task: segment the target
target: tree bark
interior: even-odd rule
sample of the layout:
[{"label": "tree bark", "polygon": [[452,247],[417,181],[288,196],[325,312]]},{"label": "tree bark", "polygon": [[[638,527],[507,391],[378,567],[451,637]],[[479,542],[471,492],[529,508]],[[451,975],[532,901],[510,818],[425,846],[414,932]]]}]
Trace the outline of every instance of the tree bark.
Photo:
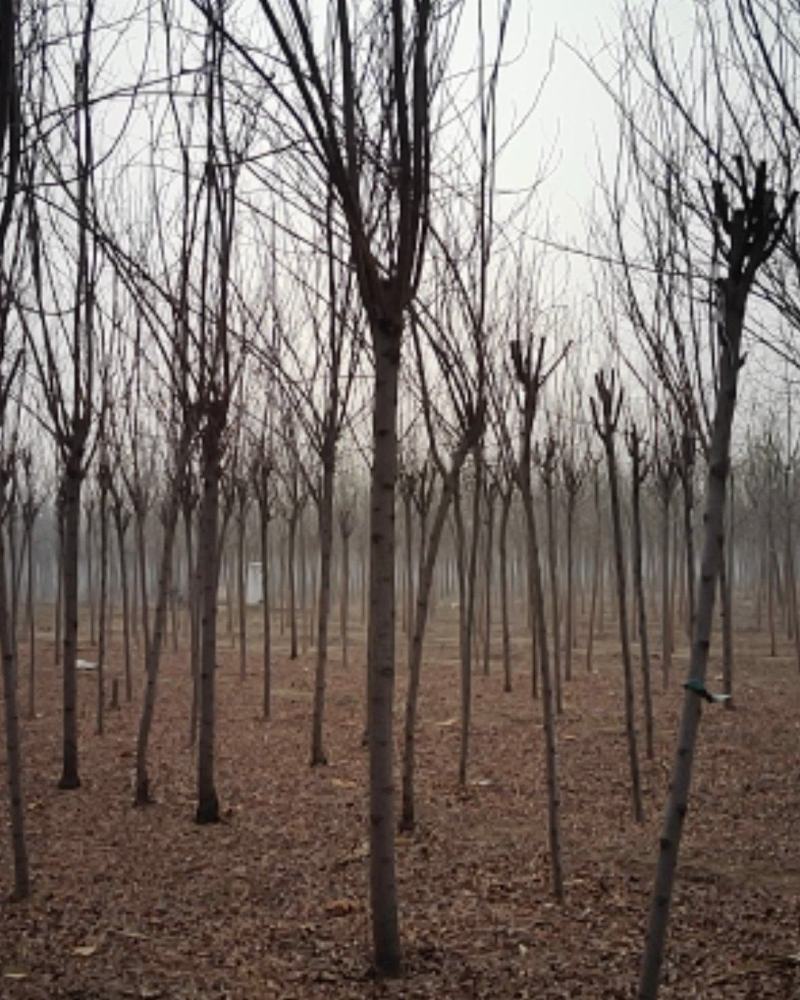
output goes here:
[{"label": "tree bark", "polygon": [[333,538],[333,503],[335,464],[335,439],[326,442],[323,451],[322,485],[318,509],[320,556],[318,619],[317,624],[317,641],[310,765],[315,766],[327,764],[327,756],[324,749],[323,730],[328,652],[328,639],[331,597],[331,577]]},{"label": "tree bark", "polygon": [[77,675],[78,601],[78,552],[79,544],[81,471],[79,459],[69,455],[62,480],[64,531],[64,592],[63,596],[64,616],[63,660],[63,769],[58,785],[59,789],[75,789],[80,787],[78,764]]},{"label": "tree bark", "polygon": [[202,605],[200,632],[198,783],[198,799],[195,819],[200,824],[219,822],[220,816],[214,776],[215,732],[215,679],[217,643],[217,597],[220,554],[218,542],[219,527],[221,463],[222,456],[221,441],[225,418],[219,418],[215,406],[207,416],[202,438],[202,492],[198,538],[199,581]]},{"label": "tree bark", "polygon": [[395,671],[395,497],[397,474],[397,409],[402,319],[383,317],[371,322],[375,368],[375,388],[372,419],[373,460],[370,488],[370,526],[369,615],[367,641],[367,733],[369,752],[369,794],[370,888],[373,946],[376,965],[385,974],[397,974],[401,962],[395,866],[393,746],[393,707]]},{"label": "tree bark", "polygon": [[[21,744],[17,700],[17,666],[10,629],[10,612],[7,585],[7,575],[3,533],[0,529],[0,651],[2,658],[7,783],[8,787],[12,853],[14,869],[14,899],[23,900],[30,895],[29,867],[25,834],[25,810],[22,780]],[[6,487],[7,470],[0,470],[0,489],[4,494]],[[0,507],[5,497],[0,493]]]}]

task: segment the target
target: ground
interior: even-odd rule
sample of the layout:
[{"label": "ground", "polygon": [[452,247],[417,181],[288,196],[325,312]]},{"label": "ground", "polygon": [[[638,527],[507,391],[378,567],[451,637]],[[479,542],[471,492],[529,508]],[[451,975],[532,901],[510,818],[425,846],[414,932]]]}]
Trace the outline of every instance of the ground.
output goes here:
[{"label": "ground", "polygon": [[[432,628],[423,675],[418,744],[418,831],[397,841],[404,977],[380,982],[370,976],[367,889],[362,632],[356,635],[351,668],[343,671],[333,639],[325,730],[329,767],[309,769],[313,650],[289,662],[285,636],[276,635],[273,720],[260,720],[260,636],[252,636],[246,681],[239,681],[238,654],[224,638],[219,658],[217,783],[225,822],[202,828],[194,824],[195,757],[188,744],[188,672],[186,652],[166,653],[152,740],[151,767],[157,802],[144,810],[132,807],[132,768],[139,699],[107,715],[105,736],[94,735],[95,676],[81,674],[81,787],[79,791],[57,792],[60,763],[59,681],[47,632],[39,636],[39,715],[25,726],[25,785],[33,893],[30,901],[0,905],[0,995],[8,1000],[258,998],[493,998],[633,998],[686,661],[678,656],[675,679],[665,693],[655,681],[656,759],[642,762],[647,821],[639,827],[632,821],[623,720],[622,671],[611,627],[596,645],[595,672],[589,677],[579,645],[559,727],[566,902],[556,906],[549,891],[541,704],[530,699],[525,628],[516,628],[514,692],[503,694],[499,659],[493,659],[489,676],[475,673],[469,785],[457,787],[459,703],[454,622],[440,613]],[[709,705],[704,714],[668,943],[663,1000],[800,997],[800,889],[798,756],[800,681],[789,641],[770,659],[765,636],[742,632],[737,641],[736,710]],[[0,890],[11,889],[10,849],[3,797]],[[405,669],[398,669],[398,720],[404,695]],[[84,644],[79,655],[92,660],[96,652]]]}]

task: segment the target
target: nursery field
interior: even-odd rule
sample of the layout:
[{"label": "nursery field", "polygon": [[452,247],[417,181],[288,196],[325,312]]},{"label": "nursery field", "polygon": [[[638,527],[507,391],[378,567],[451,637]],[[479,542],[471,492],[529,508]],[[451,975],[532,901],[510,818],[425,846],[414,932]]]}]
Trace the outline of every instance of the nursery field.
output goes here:
[{"label": "nursery field", "polygon": [[[222,641],[218,669],[217,784],[225,821],[204,828],[194,824],[195,757],[190,746],[187,653],[166,653],[150,751],[156,803],[145,809],[132,808],[132,768],[140,698],[107,713],[105,735],[94,734],[95,675],[80,674],[82,788],[69,793],[55,790],[60,770],[60,684],[46,635],[40,636],[38,718],[24,724],[25,791],[33,892],[28,903],[0,905],[0,995],[8,1000],[121,1000],[380,998],[633,998],[686,659],[676,657],[676,678],[667,693],[655,682],[656,758],[642,761],[647,820],[638,827],[631,818],[620,663],[611,629],[595,646],[595,672],[587,676],[580,648],[558,726],[567,900],[557,907],[549,894],[541,704],[531,699],[523,632],[514,648],[514,691],[503,694],[500,663],[475,674],[469,783],[457,786],[458,710],[457,621],[439,615],[431,627],[422,683],[418,745],[418,830],[397,839],[404,977],[379,982],[371,975],[367,888],[363,634],[356,634],[350,668],[344,672],[332,648],[326,720],[327,767],[309,769],[313,650],[290,662],[281,638],[274,653],[273,720],[260,720],[260,654],[254,638],[245,682],[238,677],[238,652]],[[710,705],[704,715],[672,917],[662,993],[664,1000],[800,997],[800,784],[800,681],[788,641],[771,659],[764,636],[741,633],[737,642],[735,711]],[[3,893],[12,886],[6,798],[2,799],[0,857]],[[398,721],[402,712],[406,673],[402,662],[397,677]]]}]

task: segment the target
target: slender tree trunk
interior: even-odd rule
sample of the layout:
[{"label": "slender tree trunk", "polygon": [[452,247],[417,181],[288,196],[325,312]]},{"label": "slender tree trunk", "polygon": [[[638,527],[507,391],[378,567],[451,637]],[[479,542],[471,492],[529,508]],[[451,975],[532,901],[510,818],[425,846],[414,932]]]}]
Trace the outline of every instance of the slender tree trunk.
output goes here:
[{"label": "slender tree trunk", "polygon": [[548,799],[548,833],[550,852],[552,889],[555,899],[560,902],[564,896],[564,884],[560,826],[560,789],[558,773],[554,694],[551,676],[546,626],[546,613],[533,499],[529,483],[523,478],[521,490],[527,530],[528,572],[528,597],[536,605],[532,613],[535,631],[534,647],[538,646],[538,670],[542,684],[542,704]]},{"label": "slender tree trunk", "polygon": [[557,714],[563,714],[563,700],[560,649],[560,614],[558,588],[559,570],[558,566],[556,518],[554,508],[554,489],[552,479],[552,471],[545,478],[545,494],[548,537],[548,562],[550,581],[550,603],[553,651],[553,672]]},{"label": "slender tree trunk", "polygon": [[678,738],[661,837],[638,990],[639,1000],[654,1000],[657,996],[675,874],[684,820],[687,813],[693,763],[703,699],[710,698],[705,686],[710,647],[716,589],[725,540],[724,515],[730,460],[730,445],[739,373],[743,360],[740,353],[746,301],[758,267],[770,253],[793,208],[796,196],[792,195],[783,218],[775,212],[774,193],[766,191],[766,164],[757,166],[752,199],[747,192],[743,206],[730,213],[726,196],[719,185],[715,186],[715,210],[721,218],[729,243],[725,251],[728,275],[716,282],[720,299],[719,354],[719,381],[710,440],[701,565],[697,588],[697,614],[694,621],[688,679],[685,685]]},{"label": "slender tree trunk", "polygon": [[466,436],[454,453],[450,469],[444,480],[430,535],[426,541],[424,530],[420,531],[420,560],[414,621],[409,663],[409,677],[406,698],[404,726],[404,745],[402,775],[402,804],[400,830],[411,831],[415,825],[415,804],[414,785],[416,748],[415,735],[424,640],[439,548],[450,505],[457,487],[459,475],[468,450],[469,440]]},{"label": "slender tree trunk", "polygon": [[76,668],[78,628],[78,559],[80,519],[80,494],[81,482],[80,459],[69,455],[62,481],[64,528],[64,598],[63,683],[63,770],[58,785],[59,789],[74,789],[80,787],[78,767],[77,674]]},{"label": "slender tree trunk", "polygon": [[63,645],[64,562],[65,556],[64,533],[64,504],[63,491],[60,489],[56,504],[57,549],[56,564],[56,596],[54,608],[54,663],[56,667],[60,664]]},{"label": "slender tree trunk", "polygon": [[642,797],[635,720],[634,685],[627,603],[625,561],[615,444],[614,439],[621,401],[621,395],[616,394],[613,375],[607,381],[601,372],[596,377],[597,390],[602,410],[602,419],[597,413],[592,400],[596,428],[603,441],[606,454],[614,544],[619,628],[623,664],[625,717],[630,771],[632,805],[635,820],[639,823],[643,821]]},{"label": "slender tree trunk", "polygon": [[466,786],[471,724],[472,692],[472,653],[474,632],[477,557],[480,531],[480,498],[482,483],[482,457],[477,446],[474,452],[475,480],[473,484],[472,525],[469,555],[465,582],[464,639],[461,650],[461,735],[458,774],[459,785]]},{"label": "slender tree trunk", "polygon": [[566,512],[566,536],[567,584],[564,653],[565,651],[565,666],[564,675],[567,682],[572,680],[572,663],[574,640],[574,528],[576,496],[570,492],[567,499]]},{"label": "slender tree trunk", "polygon": [[247,668],[247,641],[246,620],[245,545],[246,512],[241,510],[237,523],[237,576],[239,632],[239,676],[242,681],[246,678]]},{"label": "slender tree trunk", "polygon": [[85,513],[85,535],[86,557],[87,585],[86,593],[89,615],[89,641],[91,646],[96,646],[96,627],[95,586],[93,558],[94,542],[94,505],[91,500],[86,504]]},{"label": "slender tree trunk", "polygon": [[348,632],[349,612],[350,570],[350,536],[353,528],[344,517],[340,522],[340,530],[342,561],[341,567],[340,612],[340,631],[343,669],[347,671],[349,664]]},{"label": "slender tree trunk", "polygon": [[508,523],[513,493],[510,488],[505,490],[502,497],[501,516],[499,530],[499,561],[503,662],[504,690],[508,694],[512,689],[511,645],[510,638],[508,584],[508,564],[507,541]]},{"label": "slender tree trunk", "polygon": [[641,485],[645,476],[641,451],[641,442],[636,427],[632,426],[628,434],[629,450],[631,457],[631,472],[633,532],[633,565],[634,589],[637,596],[637,603],[644,716],[645,720],[645,744],[647,759],[654,760],[654,733],[651,685],[651,673],[643,565],[643,539],[641,509]]},{"label": "slender tree trunk", "polygon": [[290,659],[296,659],[298,655],[298,632],[296,586],[295,551],[296,545],[297,515],[293,513],[289,516],[288,527],[287,554],[287,573],[289,597],[290,647]]},{"label": "slender tree trunk", "polygon": [[492,485],[486,492],[487,518],[487,525],[485,545],[485,576],[482,577],[484,594],[484,633],[483,656],[483,675],[488,677],[490,672],[492,612],[491,602],[492,598],[492,567],[493,561],[495,506],[496,487]]},{"label": "slender tree trunk", "polygon": [[97,667],[97,699],[96,730],[98,735],[102,735],[104,730],[105,686],[105,664],[107,637],[108,569],[108,486],[103,484],[100,488],[99,508],[98,512],[100,520],[100,578]]},{"label": "slender tree trunk", "polygon": [[[25,832],[25,809],[22,782],[22,754],[17,702],[17,666],[10,629],[10,611],[7,587],[6,566],[2,532],[0,530],[0,650],[2,654],[6,763],[12,852],[14,869],[14,900],[23,900],[30,895],[29,868]],[[5,493],[7,472],[3,470],[0,474],[4,477],[0,488]],[[0,506],[4,498],[0,495]]]},{"label": "slender tree trunk", "polygon": [[202,824],[220,821],[219,806],[214,777],[215,731],[215,675],[217,655],[217,596],[220,554],[218,545],[221,465],[221,436],[224,428],[216,423],[216,414],[210,414],[203,432],[202,453],[202,471],[203,477],[198,540],[198,571],[202,605],[200,633],[199,734],[198,759],[198,797],[196,821]]},{"label": "slender tree trunk", "polygon": [[26,610],[29,635],[28,695],[27,716],[29,720],[35,719],[36,711],[36,638],[35,615],[34,586],[33,533],[35,515],[31,514],[26,525],[26,546],[27,580]]},{"label": "slender tree trunk", "polygon": [[150,632],[147,579],[147,569],[146,524],[146,511],[138,507],[135,518],[136,524],[137,558],[139,589],[141,604],[141,620],[143,635],[145,656],[150,643]]},{"label": "slender tree trunk", "polygon": [[333,540],[333,502],[335,463],[335,442],[326,442],[326,452],[323,458],[322,486],[318,513],[320,554],[318,621],[310,765],[315,766],[327,764],[327,756],[324,749],[323,730],[328,652],[328,635],[331,600],[331,575]]},{"label": "slender tree trunk", "polygon": [[262,649],[263,680],[262,693],[262,714],[265,721],[271,718],[271,633],[269,584],[270,580],[269,551],[269,518],[268,501],[265,496],[260,513],[260,539],[262,599],[262,626],[263,630]]},{"label": "slender tree trunk", "polygon": [[130,624],[130,610],[128,576],[125,542],[125,537],[128,520],[128,516],[115,495],[112,508],[117,538],[119,571],[122,603],[123,648],[124,662],[125,690],[126,701],[130,702],[132,697],[131,645]]},{"label": "slender tree trunk", "polygon": [[[146,685],[138,732],[136,752],[136,781],[134,806],[144,806],[152,801],[147,766],[147,753],[155,707],[162,646],[165,632],[172,576],[173,550],[179,512],[178,486],[174,485],[168,499],[163,522],[163,535],[152,633],[146,649],[145,665]],[[176,465],[180,471],[185,464],[186,453],[181,449]],[[183,446],[188,453],[188,445]]]},{"label": "slender tree trunk", "polygon": [[190,647],[190,674],[191,690],[189,730],[189,746],[194,746],[197,738],[200,692],[200,608],[201,598],[199,552],[195,553],[192,528],[193,514],[193,504],[183,501],[182,510],[187,558],[187,598],[189,609]]},{"label": "slender tree trunk", "polygon": [[669,686],[672,662],[673,634],[671,588],[670,542],[671,506],[671,491],[663,490],[661,500],[661,626],[662,670],[663,690],[667,690]]},{"label": "slender tree trunk", "polygon": [[594,501],[595,515],[592,582],[586,653],[586,668],[588,673],[592,672],[593,661],[592,661],[595,630],[595,617],[598,600],[598,590],[600,585],[602,558],[602,545],[600,491],[600,474],[599,465],[595,464],[594,469]]}]

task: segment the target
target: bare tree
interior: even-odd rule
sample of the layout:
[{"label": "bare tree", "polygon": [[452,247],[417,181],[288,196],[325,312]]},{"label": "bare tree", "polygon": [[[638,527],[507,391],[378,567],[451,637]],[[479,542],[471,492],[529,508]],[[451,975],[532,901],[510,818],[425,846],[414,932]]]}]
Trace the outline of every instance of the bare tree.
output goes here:
[{"label": "bare tree", "polygon": [[643,822],[642,796],[636,733],[634,687],[628,615],[626,576],[618,470],[615,441],[623,399],[623,392],[613,371],[608,376],[602,370],[595,375],[596,397],[590,399],[594,426],[603,443],[606,455],[616,568],[619,627],[623,666],[625,719],[629,761],[633,811],[636,822]]},{"label": "bare tree", "polygon": [[[15,218],[21,149],[20,58],[19,12],[12,0],[0,2],[0,303],[0,427],[4,426],[10,392],[19,369],[22,356],[20,348],[12,342],[10,326],[12,286],[15,268],[8,263],[16,256],[8,240]],[[7,567],[3,531],[0,529],[0,651],[2,662],[6,755],[12,852],[14,868],[14,898],[25,899],[30,893],[29,871],[25,831],[21,752],[17,699],[17,664],[12,634],[7,579]],[[0,452],[0,512],[4,513],[13,457],[3,448]]]},{"label": "bare tree", "polygon": [[[519,441],[515,473],[522,500],[527,534],[527,561],[528,593],[534,632],[534,648],[538,654],[538,668],[541,674],[543,722],[548,799],[548,826],[552,887],[555,898],[560,901],[564,894],[564,885],[560,825],[560,790],[558,771],[554,697],[549,652],[543,584],[531,478],[533,426],[539,406],[541,390],[563,356],[563,352],[548,368],[545,362],[545,341],[543,337],[535,344],[532,334],[528,334],[525,341],[517,339],[511,341],[511,360],[518,389],[518,403],[520,420]],[[532,325],[532,317],[522,312],[517,318],[517,330],[522,333],[522,325]]]}]

